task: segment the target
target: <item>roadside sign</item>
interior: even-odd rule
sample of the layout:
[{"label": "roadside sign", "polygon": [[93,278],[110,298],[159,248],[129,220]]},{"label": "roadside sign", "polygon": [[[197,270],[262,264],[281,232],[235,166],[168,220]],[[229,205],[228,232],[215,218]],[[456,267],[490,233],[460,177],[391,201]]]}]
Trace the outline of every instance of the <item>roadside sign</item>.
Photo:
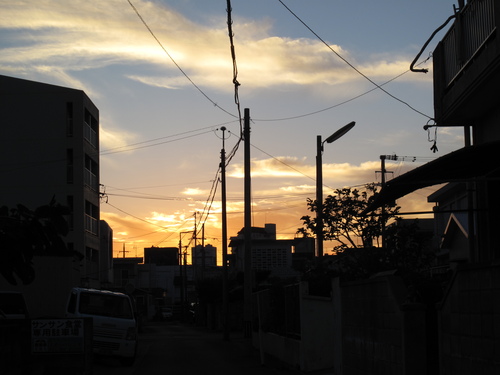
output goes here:
[{"label": "roadside sign", "polygon": [[64,353],[80,353],[84,351],[84,319],[33,319],[31,322],[31,347],[32,353],[41,354],[45,353],[49,354]]}]

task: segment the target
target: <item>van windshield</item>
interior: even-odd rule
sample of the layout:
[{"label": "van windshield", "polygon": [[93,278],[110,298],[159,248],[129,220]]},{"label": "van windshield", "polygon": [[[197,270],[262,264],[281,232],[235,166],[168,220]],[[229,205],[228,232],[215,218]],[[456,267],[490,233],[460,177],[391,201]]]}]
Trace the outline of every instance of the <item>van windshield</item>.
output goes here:
[{"label": "van windshield", "polygon": [[79,311],[83,314],[128,319],[134,319],[133,312],[128,298],[124,296],[86,292],[82,292],[80,296],[80,304]]}]

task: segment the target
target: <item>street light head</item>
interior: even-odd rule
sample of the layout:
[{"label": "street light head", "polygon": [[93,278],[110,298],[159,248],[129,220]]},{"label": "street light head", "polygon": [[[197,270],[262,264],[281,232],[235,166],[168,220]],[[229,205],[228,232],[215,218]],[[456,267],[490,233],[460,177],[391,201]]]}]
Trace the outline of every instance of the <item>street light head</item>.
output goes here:
[{"label": "street light head", "polygon": [[351,122],[340,129],[338,130],[326,139],[324,142],[329,143],[331,143],[340,138],[344,135],[354,127],[355,123],[353,120],[352,122]]}]

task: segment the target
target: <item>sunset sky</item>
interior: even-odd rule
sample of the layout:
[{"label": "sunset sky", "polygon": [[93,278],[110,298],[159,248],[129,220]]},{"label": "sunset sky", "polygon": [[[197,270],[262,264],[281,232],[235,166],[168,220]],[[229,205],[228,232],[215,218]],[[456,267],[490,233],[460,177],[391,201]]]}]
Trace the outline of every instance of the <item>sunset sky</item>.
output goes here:
[{"label": "sunset sky", "polygon": [[[2,0],[0,7],[0,74],[84,90],[100,111],[101,138],[100,179],[107,197],[101,203],[101,217],[114,228],[114,256],[125,247],[127,256],[142,256],[144,246],[178,246],[180,233],[194,230],[195,220],[205,222],[205,242],[221,249],[220,184],[216,183],[222,145],[222,126],[226,127],[225,148],[228,155],[239,139],[240,125],[238,119],[228,25],[227,1],[205,0],[71,0]],[[303,215],[307,214],[306,199],[315,197],[316,135],[322,135],[324,139],[349,122],[356,121],[356,126],[342,138],[326,146],[323,155],[324,195],[331,193],[332,189],[380,181],[380,155],[399,155],[398,161],[387,163],[389,179],[463,146],[462,132],[456,129],[438,129],[436,154],[430,150],[436,133],[422,130],[433,116],[432,63],[431,53],[448,28],[438,33],[417,62],[430,70],[427,74],[408,72],[410,64],[431,34],[454,12],[452,0],[329,0],[233,0],[231,14],[241,112],[249,107],[251,118],[253,226],[276,223],[279,238],[293,238]],[[228,234],[233,237],[243,226],[243,143],[227,166]],[[404,213],[431,209],[426,198],[436,187],[421,190],[398,201]],[[182,242],[187,245],[191,235],[184,233]],[[333,247],[325,243],[325,254]]]}]

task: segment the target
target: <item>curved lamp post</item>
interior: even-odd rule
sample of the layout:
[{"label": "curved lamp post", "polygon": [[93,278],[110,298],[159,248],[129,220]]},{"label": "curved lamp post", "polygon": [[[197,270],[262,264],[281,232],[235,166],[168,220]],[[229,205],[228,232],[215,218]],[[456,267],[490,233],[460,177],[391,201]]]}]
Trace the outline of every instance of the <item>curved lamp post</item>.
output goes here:
[{"label": "curved lamp post", "polygon": [[317,146],[316,169],[316,199],[317,205],[316,228],[316,241],[317,257],[323,257],[323,243],[324,239],[323,232],[323,189],[322,166],[322,155],[324,142],[331,143],[342,137],[345,134],[355,126],[355,122],[353,121],[338,130],[323,141],[321,135],[317,135]]}]

